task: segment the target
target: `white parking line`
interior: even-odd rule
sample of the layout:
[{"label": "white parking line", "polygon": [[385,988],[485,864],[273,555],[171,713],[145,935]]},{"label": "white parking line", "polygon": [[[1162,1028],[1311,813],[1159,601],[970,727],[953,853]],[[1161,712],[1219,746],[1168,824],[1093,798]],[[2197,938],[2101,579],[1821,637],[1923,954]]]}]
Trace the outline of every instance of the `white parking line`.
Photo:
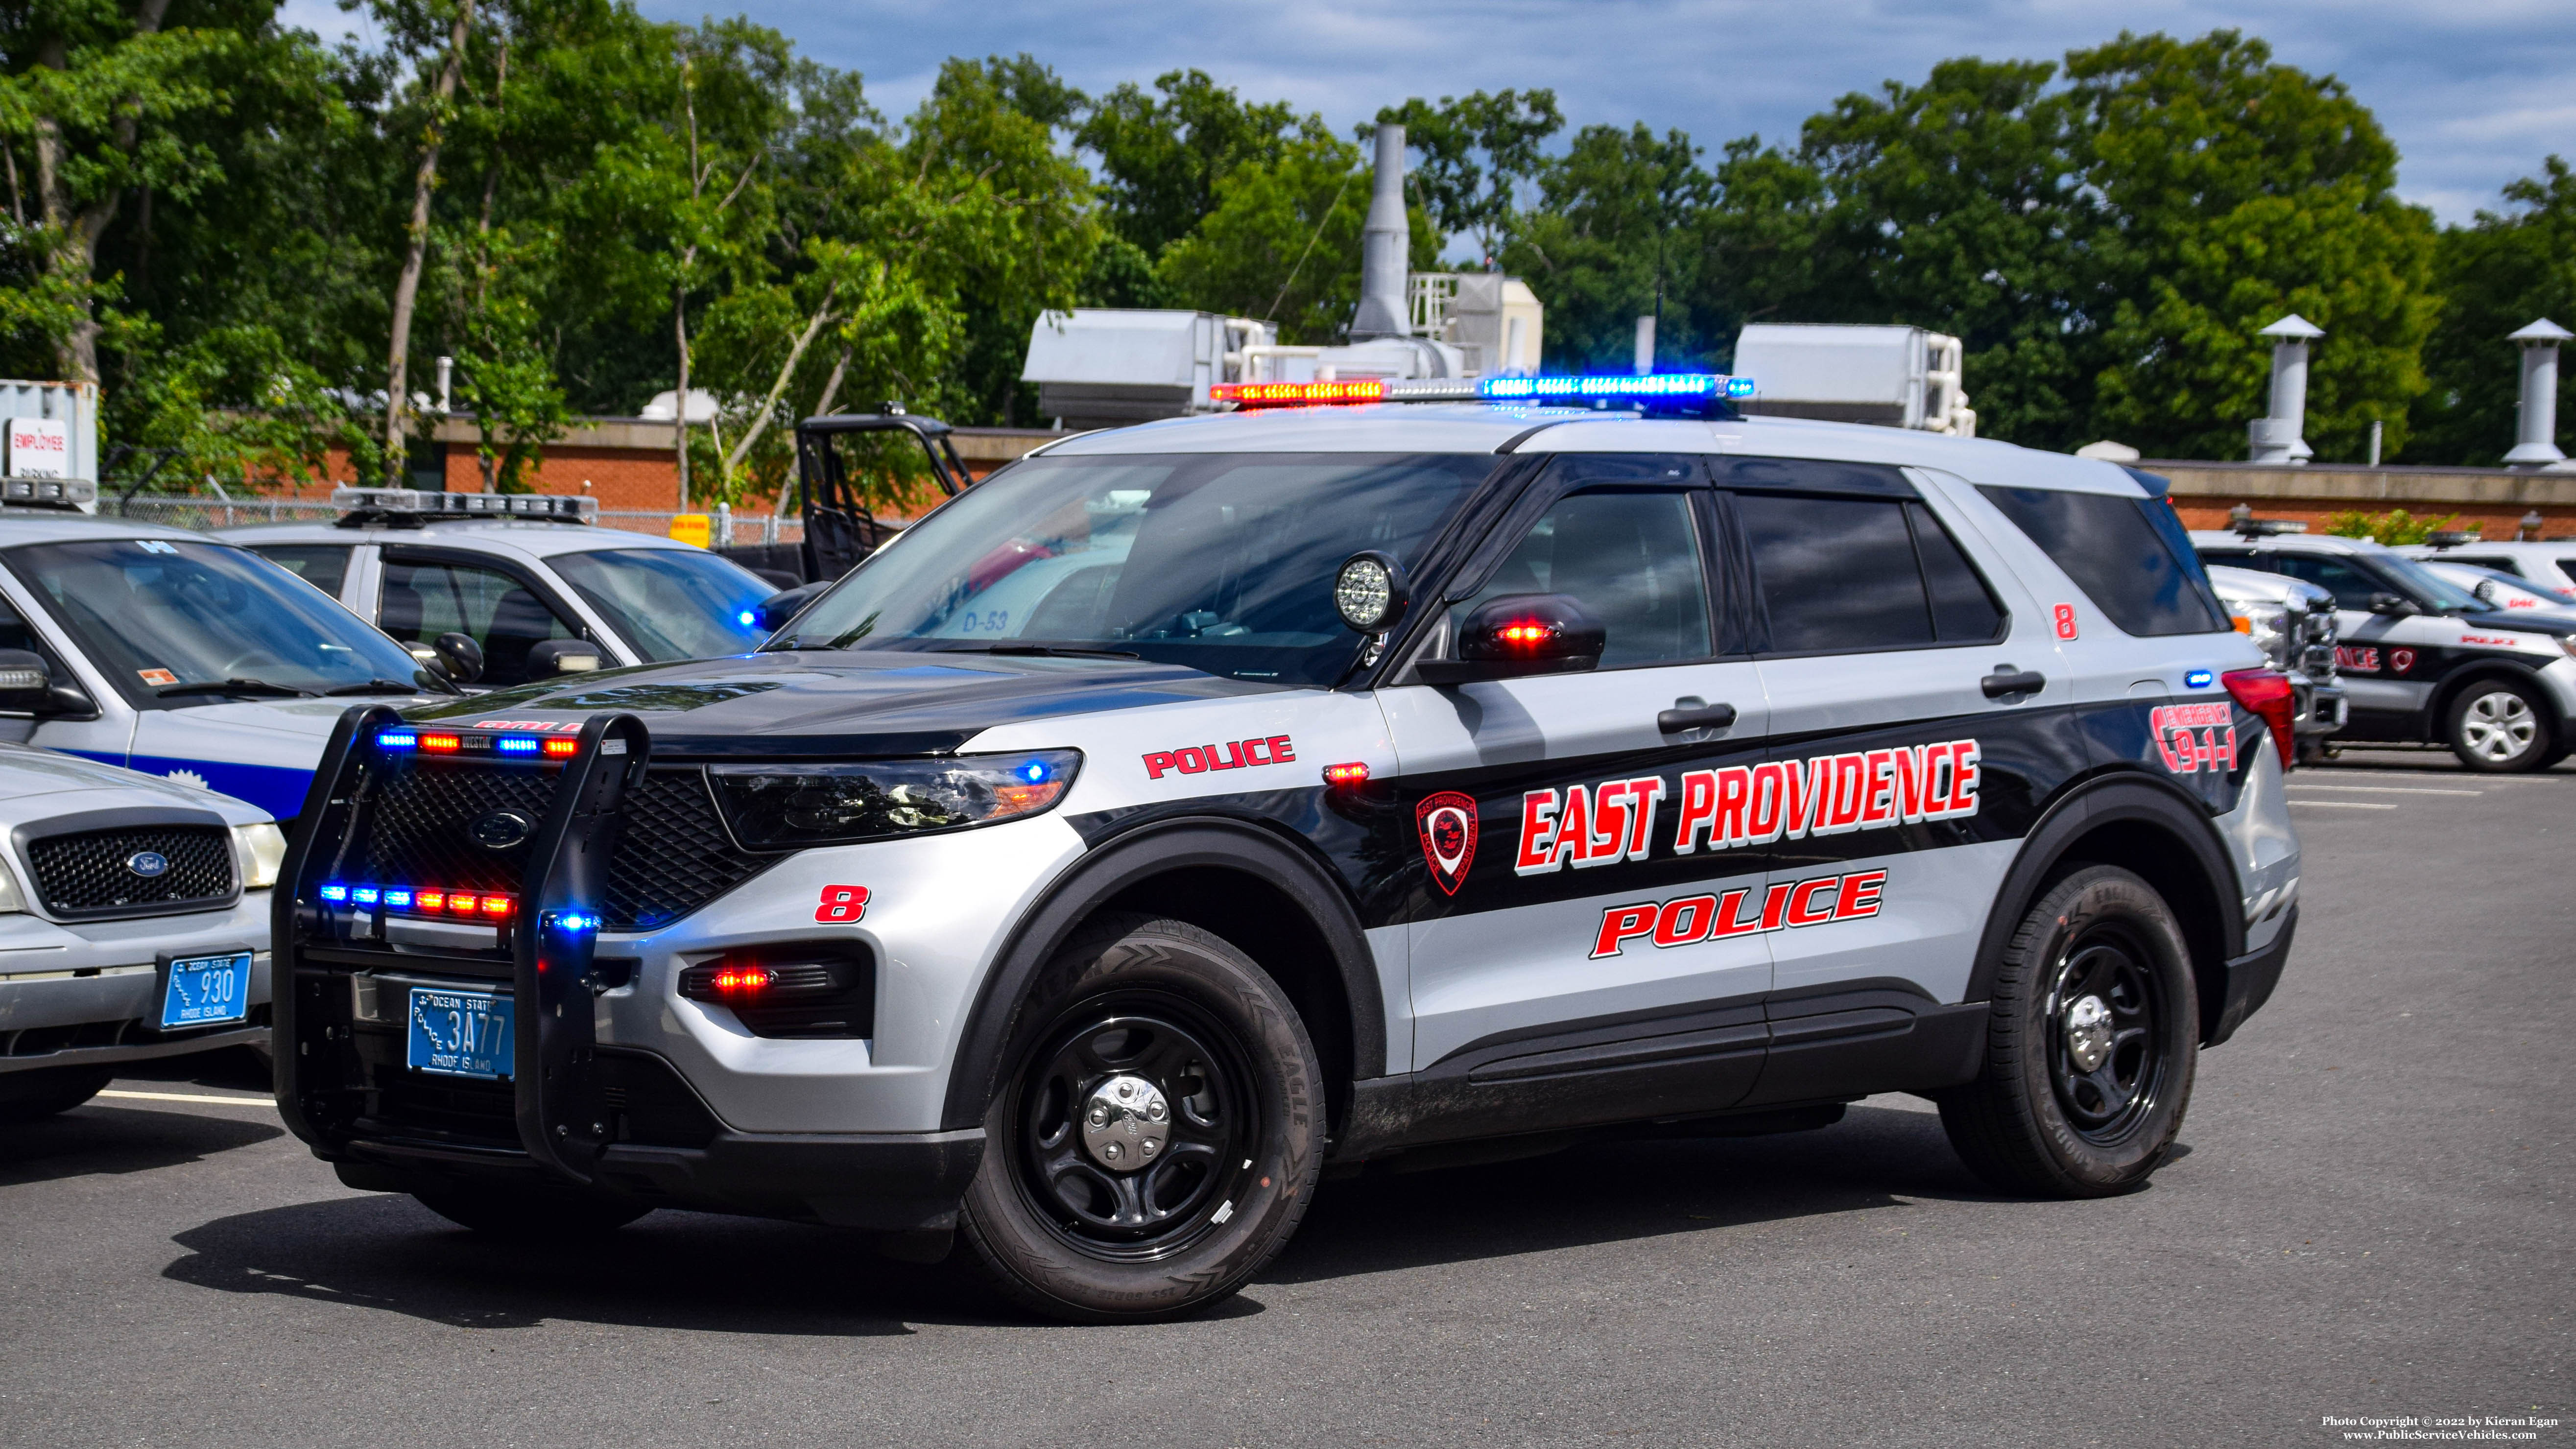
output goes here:
[{"label": "white parking line", "polygon": [[2293,798],[2288,803],[2315,808],[2343,808],[2377,810],[2397,810],[2401,806],[2389,803],[2297,799]]},{"label": "white parking line", "polygon": [[96,1095],[103,1098],[251,1106],[274,1110],[274,1099],[248,1096],[220,1096],[114,1090],[103,1090]]},{"label": "white parking line", "polygon": [[2480,790],[2446,789],[2440,788],[2334,784],[2305,782],[2292,782],[2285,787],[2292,790],[2333,790],[2338,791],[2475,797],[2485,793]]}]

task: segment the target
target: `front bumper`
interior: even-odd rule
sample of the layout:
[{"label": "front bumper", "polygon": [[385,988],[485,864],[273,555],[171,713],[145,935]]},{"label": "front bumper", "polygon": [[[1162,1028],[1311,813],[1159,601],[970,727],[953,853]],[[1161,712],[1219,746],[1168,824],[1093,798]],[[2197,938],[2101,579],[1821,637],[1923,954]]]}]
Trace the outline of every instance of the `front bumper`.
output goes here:
[{"label": "front bumper", "polygon": [[2345,692],[2340,686],[2309,683],[2294,675],[2294,735],[2303,738],[2317,738],[2331,735],[2343,729],[2348,721],[2348,700]]},{"label": "front bumper", "polygon": [[[225,910],[105,922],[59,924],[28,913],[0,916],[0,1073],[49,1068],[117,1064],[259,1043],[267,1039],[270,995],[269,892],[257,890]],[[157,1029],[160,1012],[158,959],[244,950],[253,951],[248,1019],[243,1024],[164,1032]]]}]

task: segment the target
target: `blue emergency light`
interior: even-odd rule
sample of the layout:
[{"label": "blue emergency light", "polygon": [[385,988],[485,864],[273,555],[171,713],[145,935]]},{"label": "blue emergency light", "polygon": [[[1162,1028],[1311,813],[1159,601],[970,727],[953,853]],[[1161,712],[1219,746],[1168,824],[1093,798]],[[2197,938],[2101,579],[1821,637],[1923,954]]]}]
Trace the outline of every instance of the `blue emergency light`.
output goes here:
[{"label": "blue emergency light", "polygon": [[1712,374],[1668,374],[1499,377],[1486,379],[1479,385],[1482,397],[1510,401],[1605,398],[1677,399],[1751,396],[1754,390],[1752,379]]}]

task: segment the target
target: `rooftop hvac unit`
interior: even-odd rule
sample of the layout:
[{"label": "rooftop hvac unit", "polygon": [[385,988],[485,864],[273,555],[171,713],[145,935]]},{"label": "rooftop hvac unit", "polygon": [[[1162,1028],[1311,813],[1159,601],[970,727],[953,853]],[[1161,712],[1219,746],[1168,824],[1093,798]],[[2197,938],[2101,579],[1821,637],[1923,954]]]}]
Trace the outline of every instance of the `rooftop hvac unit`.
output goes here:
[{"label": "rooftop hvac unit", "polygon": [[1247,363],[1275,345],[1275,331],[1265,323],[1198,311],[1078,308],[1070,312],[1044,312],[1034,326],[1021,379],[1039,384],[1041,411],[1072,428],[1108,427],[1216,410],[1208,389],[1219,383],[1244,380]]},{"label": "rooftop hvac unit", "polygon": [[1908,326],[1754,324],[1741,329],[1731,372],[1754,380],[1758,391],[1741,409],[1750,414],[1864,423],[1974,437],[1975,419],[1962,383],[1962,345],[1959,339]]}]

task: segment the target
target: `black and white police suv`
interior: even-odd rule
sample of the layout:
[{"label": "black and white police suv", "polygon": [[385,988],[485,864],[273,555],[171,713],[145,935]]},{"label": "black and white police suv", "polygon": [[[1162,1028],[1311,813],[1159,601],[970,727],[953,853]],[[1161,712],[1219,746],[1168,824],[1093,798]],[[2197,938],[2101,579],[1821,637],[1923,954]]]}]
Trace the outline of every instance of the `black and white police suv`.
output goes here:
[{"label": "black and white police suv", "polygon": [[[2089,1197],[2139,1184],[2173,1144],[2202,1047],[2224,1040],[2272,992],[2294,933],[2300,850],[2283,801],[2292,690],[2213,600],[2172,509],[2115,465],[1895,430],[1732,418],[1720,378],[1487,383],[1564,393],[1458,405],[1270,407],[1067,438],[946,501],[747,656],[601,673],[424,709],[353,709],[299,823],[278,911],[280,1101],[287,1120],[353,1187],[404,1192],[477,1229],[534,1232],[609,1227],[666,1204],[883,1230],[897,1253],[936,1253],[954,1232],[1004,1289],[1046,1314],[1114,1321],[1186,1311],[1238,1289],[1293,1232],[1325,1168],[1540,1151],[1615,1134],[1737,1134],[1821,1127],[1869,1092],[1929,1093],[1966,1161],[2007,1191]],[[1463,388],[1346,382],[1240,401]],[[1645,408],[1583,405],[1654,387]]]},{"label": "black and white police suv", "polygon": [[2367,540],[2307,535],[2284,523],[2251,519],[2234,532],[2190,535],[2206,563],[2283,574],[2324,588],[2336,597],[2338,678],[2347,696],[2348,721],[2338,740],[2444,743],[2467,768],[2491,773],[2545,769],[2576,749],[2576,619],[2501,608],[2438,576],[2414,560]]}]

